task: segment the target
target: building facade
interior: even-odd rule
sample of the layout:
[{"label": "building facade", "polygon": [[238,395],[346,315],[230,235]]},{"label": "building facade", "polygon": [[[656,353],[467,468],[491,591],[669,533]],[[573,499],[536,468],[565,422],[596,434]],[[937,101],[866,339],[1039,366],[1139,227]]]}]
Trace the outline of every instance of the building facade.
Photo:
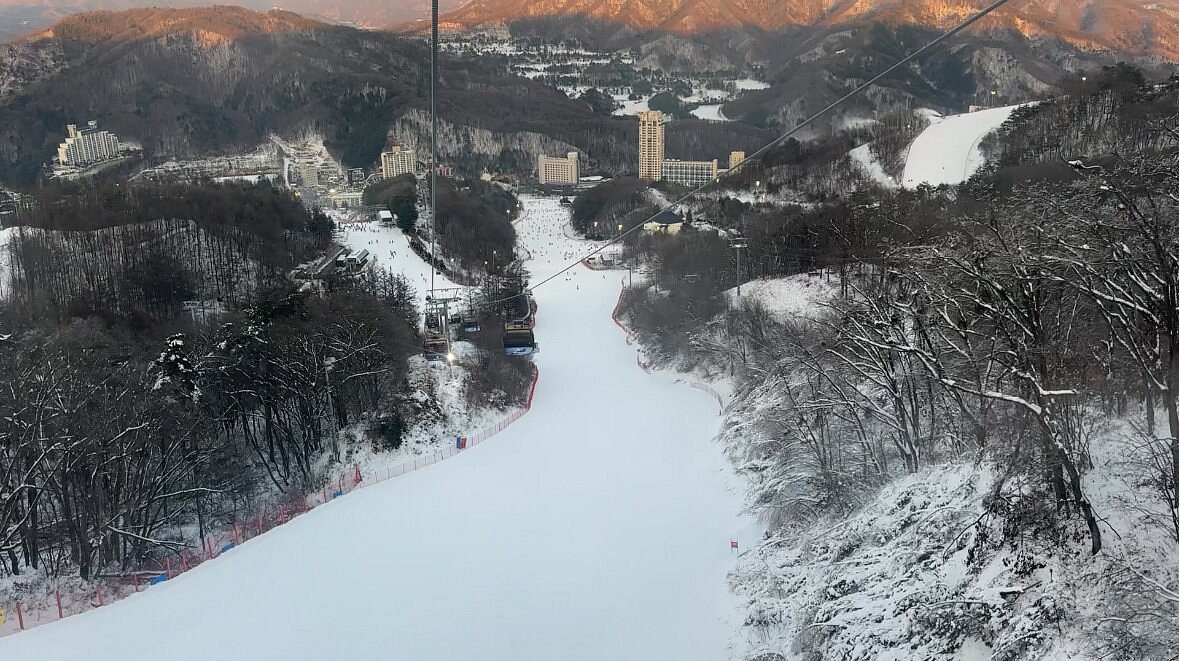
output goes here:
[{"label": "building facade", "polygon": [[577,152],[569,152],[565,158],[551,157],[541,154],[538,158],[538,178],[541,185],[552,184],[559,184],[576,185],[579,181],[579,161]]},{"label": "building facade", "polygon": [[338,209],[356,208],[362,205],[363,201],[363,192],[359,190],[333,190],[329,191],[328,198],[331,208]]},{"label": "building facade", "polygon": [[670,182],[693,188],[700,186],[716,178],[718,173],[718,161],[714,159],[710,161],[695,161],[663,160],[661,167],[661,179]]},{"label": "building facade", "polygon": [[67,136],[65,141],[59,145],[58,154],[60,165],[65,166],[82,167],[92,164],[117,158],[119,154],[119,141],[115,135],[107,131],[98,129],[96,121],[90,120],[86,126],[80,129],[74,124],[67,125]]},{"label": "building facade", "polygon": [[398,145],[393,147],[391,151],[383,152],[381,156],[381,169],[383,178],[388,179],[404,174],[416,172],[416,151],[411,149]]},{"label": "building facade", "polygon": [[738,167],[745,159],[746,155],[744,151],[732,151],[730,154],[728,168],[731,169]]},{"label": "building facade", "polygon": [[648,181],[659,181],[662,176],[662,164],[664,160],[664,135],[663,114],[659,111],[639,112],[639,178]]}]

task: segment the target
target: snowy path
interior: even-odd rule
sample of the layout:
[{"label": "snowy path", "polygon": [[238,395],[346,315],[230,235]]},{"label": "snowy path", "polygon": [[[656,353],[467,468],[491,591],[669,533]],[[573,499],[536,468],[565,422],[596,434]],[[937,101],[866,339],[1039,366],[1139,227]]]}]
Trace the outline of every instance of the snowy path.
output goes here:
[{"label": "snowy path", "polygon": [[1018,106],[1009,106],[942,118],[933,118],[933,123],[917,137],[910,148],[903,176],[903,185],[907,188],[913,188],[925,183],[935,186],[943,184],[956,185],[969,179],[985,162],[979,150],[981,140],[1004,123]]},{"label": "snowy path", "polygon": [[[175,579],[113,605],[0,640],[0,658],[106,661],[240,659],[263,660],[371,659],[517,661],[722,661],[737,625],[737,602],[727,591],[726,573],[736,560],[728,545],[731,536],[756,534],[756,527],[739,514],[742,489],[712,438],[720,422],[709,396],[663,375],[648,376],[635,366],[635,354],[609,316],[618,294],[618,275],[578,268],[537,290],[541,375],[532,412],[496,438],[435,466],[361,490],[313,511]],[[531,212],[520,228],[536,276],[548,275],[578,249],[560,230],[565,214],[553,199],[527,200]]]}]

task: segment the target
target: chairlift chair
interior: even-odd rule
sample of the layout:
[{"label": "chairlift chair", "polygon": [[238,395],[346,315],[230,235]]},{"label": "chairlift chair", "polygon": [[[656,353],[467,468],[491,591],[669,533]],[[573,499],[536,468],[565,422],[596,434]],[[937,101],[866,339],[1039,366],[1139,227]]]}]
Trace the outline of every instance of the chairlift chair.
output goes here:
[{"label": "chairlift chair", "polygon": [[532,329],[528,327],[515,327],[511,324],[507,324],[505,328],[503,339],[505,354],[509,356],[524,356],[531,355],[539,349]]},{"label": "chairlift chair", "polygon": [[439,362],[447,359],[450,354],[449,342],[444,337],[438,336],[428,336],[423,343],[423,352],[424,356],[428,361]]}]

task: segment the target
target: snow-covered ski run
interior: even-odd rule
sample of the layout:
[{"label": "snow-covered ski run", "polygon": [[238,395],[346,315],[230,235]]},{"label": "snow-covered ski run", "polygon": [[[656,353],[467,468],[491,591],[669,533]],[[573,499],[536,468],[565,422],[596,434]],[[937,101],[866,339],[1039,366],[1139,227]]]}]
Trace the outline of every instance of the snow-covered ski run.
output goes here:
[{"label": "snow-covered ski run", "polygon": [[[729,540],[757,536],[758,527],[741,513],[743,488],[713,439],[720,422],[710,396],[666,374],[645,375],[610,316],[620,290],[618,273],[590,271],[579,266],[537,290],[540,381],[531,412],[492,440],[429,468],[361,490],[319,508],[173,580],[109,606],[0,640],[0,660],[156,661],[368,659],[518,661],[717,661],[727,658],[730,641],[739,625],[738,605],[727,589],[726,575],[737,559]],[[519,226],[522,244],[534,255],[529,267],[541,278],[569,262],[587,246],[562,234],[568,213],[552,198],[525,198],[529,213]]]}]

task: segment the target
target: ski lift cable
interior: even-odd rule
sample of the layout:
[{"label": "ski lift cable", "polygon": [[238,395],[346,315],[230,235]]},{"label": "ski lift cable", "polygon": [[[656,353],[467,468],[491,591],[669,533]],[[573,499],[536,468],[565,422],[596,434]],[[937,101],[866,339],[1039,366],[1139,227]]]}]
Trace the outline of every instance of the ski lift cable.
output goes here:
[{"label": "ski lift cable", "polygon": [[[589,258],[616,244],[632,233],[638,230],[664,212],[673,209],[701,192],[724,177],[728,177],[748,164],[761,157],[788,138],[805,128],[903,66],[963,31],[1013,0],[997,0],[991,4],[936,38],[801,122],[791,129],[774,139],[722,174],[689,191],[660,209],[643,221],[589,252],[529,288],[529,292],[553,280]],[[489,302],[490,306],[522,296],[524,292]]]}]

